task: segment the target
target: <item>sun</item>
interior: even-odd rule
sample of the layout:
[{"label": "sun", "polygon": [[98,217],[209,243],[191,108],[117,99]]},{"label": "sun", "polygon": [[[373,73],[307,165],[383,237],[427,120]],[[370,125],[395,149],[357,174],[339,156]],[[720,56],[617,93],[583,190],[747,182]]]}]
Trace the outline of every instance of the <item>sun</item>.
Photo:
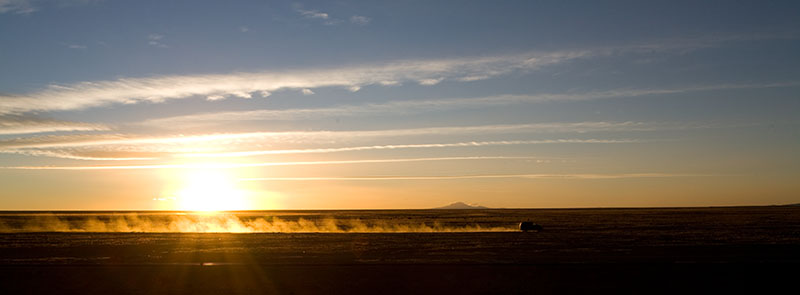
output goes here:
[{"label": "sun", "polygon": [[189,211],[203,211],[208,212],[234,210],[245,210],[250,208],[246,196],[246,191],[238,187],[236,179],[224,169],[195,169],[185,172],[181,189],[176,192],[176,198],[178,209]]}]

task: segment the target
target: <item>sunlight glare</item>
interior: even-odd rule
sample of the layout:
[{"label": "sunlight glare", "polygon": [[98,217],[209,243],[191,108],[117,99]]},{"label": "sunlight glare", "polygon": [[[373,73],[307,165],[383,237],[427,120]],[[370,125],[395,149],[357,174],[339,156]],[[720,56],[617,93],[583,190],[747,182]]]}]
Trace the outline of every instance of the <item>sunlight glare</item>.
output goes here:
[{"label": "sunlight glare", "polygon": [[177,192],[178,204],[178,209],[190,211],[203,211],[208,212],[232,210],[244,210],[249,209],[247,202],[245,191],[237,187],[235,178],[225,169],[199,169],[188,171],[184,176],[184,181],[182,189]]}]

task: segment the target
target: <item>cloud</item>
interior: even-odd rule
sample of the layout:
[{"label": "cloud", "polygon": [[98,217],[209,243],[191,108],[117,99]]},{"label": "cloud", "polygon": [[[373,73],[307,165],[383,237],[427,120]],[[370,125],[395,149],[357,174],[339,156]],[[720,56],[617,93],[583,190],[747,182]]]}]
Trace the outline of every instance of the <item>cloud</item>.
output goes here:
[{"label": "cloud", "polygon": [[240,28],[239,26],[239,31],[243,33],[248,32],[250,30],[249,27],[245,26],[241,26]]},{"label": "cloud", "polygon": [[164,35],[158,34],[151,34],[147,36],[148,42],[148,44],[155,47],[164,48],[168,48],[169,46],[163,43]]},{"label": "cloud", "polygon": [[[685,93],[689,92],[740,89],[787,87],[793,87],[800,86],[800,81],[794,82],[754,84],[723,84],[654,89],[620,89],[579,93],[549,93],[530,95],[502,95],[473,98],[459,98],[428,100],[414,100],[398,101],[376,104],[347,105],[325,108],[297,109],[243,111],[208,113],[161,118],[144,121],[142,125],[156,128],[175,129],[217,126],[223,122],[269,120],[292,120],[316,118],[368,115],[402,114],[464,108],[478,108],[550,101],[575,101],[632,97]],[[355,91],[361,88],[349,89]]]},{"label": "cloud", "polygon": [[255,167],[290,166],[325,165],[362,164],[387,163],[422,162],[429,161],[452,161],[475,160],[525,160],[538,159],[534,157],[516,157],[494,156],[472,156],[468,157],[440,157],[418,158],[367,159],[359,160],[310,161],[282,162],[242,163],[214,164],[165,164],[143,165],[126,165],[104,166],[24,166],[0,167],[0,169],[39,170],[124,170],[147,169],[225,169]]},{"label": "cloud", "polygon": [[[489,125],[353,131],[304,131],[229,133],[188,136],[145,137],[133,135],[109,134],[53,135],[10,139],[0,141],[0,153],[8,153],[76,159],[88,159],[92,158],[121,160],[127,158],[135,159],[161,157],[240,157],[277,154],[329,153],[354,151],[435,148],[536,144],[614,144],[640,142],[633,139],[563,139],[492,141],[477,141],[448,143],[400,144],[385,145],[333,146],[329,145],[368,140],[421,136],[470,135],[476,136],[517,133],[582,133],[596,131],[636,131],[657,130],[661,128],[681,128],[666,124],[656,125],[637,122],[579,122],[575,123],[550,123],[507,125]],[[279,148],[286,145],[293,148]],[[321,143],[326,148],[318,148]],[[271,149],[264,149],[265,145]]]},{"label": "cloud", "polygon": [[660,173],[629,173],[625,174],[500,174],[478,175],[454,175],[432,176],[384,176],[362,177],[269,177],[247,178],[240,178],[239,181],[329,181],[333,180],[340,181],[378,181],[401,180],[447,180],[470,179],[493,179],[512,178],[535,179],[612,179],[635,178],[659,178],[682,177],[687,177],[710,176],[701,174],[682,174]]},{"label": "cloud", "polygon": [[[295,11],[303,17],[309,19],[317,19],[323,21],[323,24],[328,25],[337,25],[342,23],[347,20],[338,19],[331,16],[330,14],[316,10],[309,10],[301,8],[300,5],[295,5]],[[366,25],[371,22],[371,18],[365,16],[353,15],[348,19],[352,24],[361,25]]]},{"label": "cloud", "polygon": [[398,81],[386,80],[382,80],[384,81],[379,81],[378,84],[385,86],[398,86],[402,84]]},{"label": "cloud", "polygon": [[[128,104],[142,102],[158,103],[170,99],[180,99],[197,96],[205,97],[243,93],[255,93],[272,92],[283,89],[307,89],[336,86],[341,87],[362,87],[368,85],[395,85],[405,81],[414,81],[456,79],[466,76],[484,75],[494,77],[517,71],[530,70],[591,55],[589,51],[565,51],[545,53],[534,52],[512,55],[495,56],[476,58],[459,58],[397,61],[388,63],[325,69],[291,70],[279,72],[259,72],[210,75],[162,76],[143,78],[126,78],[114,80],[85,82],[68,85],[51,85],[42,90],[24,94],[0,95],[0,114],[19,113],[35,111],[53,111],[81,109],[119,103]],[[152,38],[158,45],[162,37],[156,35]]]},{"label": "cloud", "polygon": [[419,84],[424,85],[429,85],[427,86],[434,85],[435,85],[439,83],[444,79],[442,78],[437,78],[433,79],[423,79],[419,81]]},{"label": "cloud", "polygon": [[64,121],[31,117],[15,116],[0,116],[0,135],[23,134],[28,134],[52,132],[75,131],[105,131],[110,129],[108,127],[100,124],[95,124],[75,122]]},{"label": "cloud", "polygon": [[[352,160],[316,161],[244,163],[210,164],[170,164],[98,166],[94,165],[82,166],[18,166],[0,167],[0,169],[31,170],[129,170],[152,169],[224,169],[258,167],[293,166],[338,165],[388,163],[422,162],[433,161],[463,161],[522,160],[526,161],[535,160],[541,162],[540,158],[532,157],[480,156],[472,156],[468,157],[445,157],[411,158],[374,159]],[[585,179],[590,180],[640,178],[704,177],[715,176],[710,174],[686,174],[651,172],[637,173],[583,173],[561,174],[494,174],[472,175],[449,175],[427,176],[410,175],[406,176],[374,176],[342,177],[264,177],[240,178],[239,181],[328,181],[332,180],[349,181],[378,181],[401,180],[439,180],[519,178],[528,179]]]},{"label": "cloud", "polygon": [[351,139],[411,136],[428,136],[472,134],[537,133],[580,133],[604,131],[648,131],[681,128],[696,128],[696,125],[685,123],[651,123],[627,121],[623,122],[615,122],[591,121],[589,122],[564,122],[521,124],[455,126],[400,129],[335,131],[299,131],[265,132],[227,133],[187,136],[147,137],[139,137],[131,135],[107,134],[90,135],[92,134],[30,137],[7,140],[0,140],[0,148],[36,148],[117,145],[181,144],[196,145],[200,143],[218,143],[224,145],[264,141],[275,142],[310,143],[326,143]]},{"label": "cloud", "polygon": [[74,44],[68,44],[67,47],[71,49],[87,49],[88,47],[84,45]]},{"label": "cloud", "polygon": [[64,7],[93,4],[91,3],[101,2],[97,0],[62,0],[54,1],[32,0],[0,0],[0,14],[5,13],[28,14],[41,10],[38,4],[42,6],[47,6]]},{"label": "cloud", "polygon": [[30,0],[0,0],[0,13],[5,13],[28,14],[36,11],[37,9],[33,4],[34,1]]},{"label": "cloud", "polygon": [[266,150],[216,153],[195,153],[180,155],[184,157],[197,158],[247,157],[251,156],[284,154],[323,153],[329,153],[372,150],[388,150],[407,149],[430,148],[467,147],[495,146],[504,145],[521,145],[544,144],[609,144],[632,143],[638,143],[643,141],[628,139],[616,140],[600,139],[553,139],[549,140],[519,140],[497,141],[475,141],[469,142],[447,143],[415,144],[387,145],[358,146],[352,147],[326,148],[299,149],[285,150]]},{"label": "cloud", "polygon": [[351,23],[359,25],[366,25],[370,23],[371,22],[371,18],[364,16],[354,15],[349,18]]},{"label": "cloud", "polygon": [[[578,59],[627,53],[649,53],[656,50],[671,50],[684,51],[729,41],[760,40],[770,36],[749,36],[717,37],[704,41],[693,39],[681,41],[657,42],[580,50],[568,50],[545,52],[528,52],[516,54],[476,57],[406,60],[383,63],[332,68],[221,74],[160,76],[84,82],[66,85],[51,85],[43,89],[24,94],[0,95],[0,114],[7,114],[37,111],[52,111],[82,109],[113,104],[147,102],[156,103],[171,99],[180,99],[197,96],[230,95],[238,93],[253,93],[272,92],[283,89],[311,89],[321,87],[361,87],[369,85],[396,85],[410,81],[425,83],[448,80],[457,81],[471,81],[496,77],[512,73],[529,71]],[[163,35],[153,34],[148,38],[157,45],[164,39]],[[771,38],[791,38],[791,35],[776,35]]]},{"label": "cloud", "polygon": [[318,10],[311,10],[297,9],[297,12],[302,16],[308,18],[317,19],[321,19],[325,20],[329,19],[329,15],[327,13],[316,11]]},{"label": "cloud", "polygon": [[236,91],[229,93],[232,95],[239,98],[249,99],[253,97],[252,96],[249,92],[237,91]]},{"label": "cloud", "polygon": [[660,39],[635,43],[628,46],[631,50],[635,50],[640,52],[655,51],[676,51],[680,53],[684,53],[694,50],[708,48],[717,47],[725,43],[736,42],[747,42],[769,40],[784,40],[797,39],[800,35],[796,32],[755,32],[757,33],[733,34],[725,34],[721,33],[696,36],[671,38]]},{"label": "cloud", "polygon": [[132,153],[100,151],[93,151],[85,152],[77,150],[60,150],[26,149],[22,149],[18,150],[4,150],[0,152],[4,153],[15,154],[30,156],[37,156],[57,158],[88,161],[128,161],[151,160],[155,160],[159,158],[158,156],[148,157],[145,155],[148,153]]},{"label": "cloud", "polygon": [[457,79],[457,81],[466,82],[476,81],[483,80],[490,78],[489,76],[484,75],[480,75],[478,76],[472,76],[464,77]]}]

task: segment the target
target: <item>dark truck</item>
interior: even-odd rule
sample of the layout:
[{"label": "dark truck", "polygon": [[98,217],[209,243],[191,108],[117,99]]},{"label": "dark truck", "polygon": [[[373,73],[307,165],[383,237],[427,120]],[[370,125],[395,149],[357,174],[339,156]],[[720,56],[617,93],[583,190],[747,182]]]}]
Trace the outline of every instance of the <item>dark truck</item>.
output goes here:
[{"label": "dark truck", "polygon": [[519,224],[519,229],[524,232],[531,231],[537,231],[537,232],[542,230],[542,226],[538,224],[534,223],[530,221],[524,221]]}]

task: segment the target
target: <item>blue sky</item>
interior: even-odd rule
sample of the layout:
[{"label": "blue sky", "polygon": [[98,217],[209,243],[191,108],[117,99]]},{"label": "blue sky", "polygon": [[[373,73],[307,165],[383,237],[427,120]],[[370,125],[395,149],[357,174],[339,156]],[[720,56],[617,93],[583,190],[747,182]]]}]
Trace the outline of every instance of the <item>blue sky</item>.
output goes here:
[{"label": "blue sky", "polygon": [[247,193],[250,208],[425,208],[459,200],[498,207],[690,206],[797,203],[800,187],[793,181],[800,173],[798,121],[800,80],[800,5],[791,1],[705,1],[502,1],[361,1],[50,1],[0,0],[0,167],[0,206],[10,209],[136,209],[181,208],[166,203],[193,170],[222,170]]}]

